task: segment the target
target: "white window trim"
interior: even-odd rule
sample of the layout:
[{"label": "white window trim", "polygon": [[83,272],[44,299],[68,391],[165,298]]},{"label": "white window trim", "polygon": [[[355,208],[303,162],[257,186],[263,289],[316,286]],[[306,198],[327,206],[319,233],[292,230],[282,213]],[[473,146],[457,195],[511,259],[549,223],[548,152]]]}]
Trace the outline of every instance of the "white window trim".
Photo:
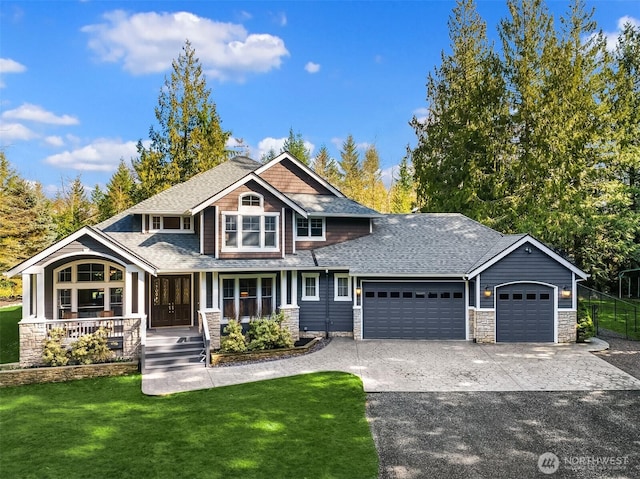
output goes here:
[{"label": "white window trim", "polygon": [[[334,301],[352,301],[352,280],[348,273],[335,273],[334,276]],[[348,289],[347,287],[348,295],[346,296],[338,296],[338,285],[341,278],[343,279],[346,278],[348,279]]]},{"label": "white window trim", "polygon": [[[301,295],[302,293],[301,300],[304,301],[320,301],[319,293],[320,295],[319,288],[319,273],[302,273],[302,288]],[[314,279],[315,285],[315,296],[306,296],[306,279],[310,278]]]},{"label": "white window trim", "polygon": [[[77,312],[78,304],[78,290],[83,289],[104,289],[104,311],[108,311],[111,309],[110,300],[110,288],[122,288],[122,301],[123,315],[126,305],[126,290],[125,286],[126,268],[119,264],[107,261],[96,259],[82,259],[63,265],[53,270],[53,313],[54,319],[62,319],[58,317],[59,306],[58,303],[58,290],[71,289],[71,312]],[[105,280],[100,282],[86,281],[77,281],[77,265],[86,263],[99,264],[105,265]],[[123,279],[119,281],[109,281],[108,269],[111,265],[122,271],[123,275]],[[58,272],[66,269],[71,267],[71,282],[58,282]]]},{"label": "white window trim", "polygon": [[[149,214],[149,227],[148,232],[153,233],[162,233],[185,234],[190,234],[194,233],[194,222],[195,218],[193,216],[177,215],[167,215]],[[164,216],[175,217],[180,217],[180,229],[164,229]],[[153,227],[153,217],[160,217],[160,229],[154,229]],[[184,228],[184,222],[185,218],[190,218],[190,228]]]},{"label": "white window trim", "polygon": [[[234,280],[234,308],[237,313],[240,309],[240,294],[239,281],[241,278],[246,279],[250,279],[254,278],[258,279],[257,288],[256,300],[258,304],[262,304],[262,279],[269,278],[272,280],[272,308],[274,313],[277,308],[277,303],[276,274],[270,274],[257,275],[253,274],[231,275],[224,275],[220,274],[218,278],[219,284],[218,288],[219,294],[219,308],[221,312],[221,324],[228,324],[229,318],[224,316],[224,279],[230,279]],[[242,323],[247,323],[252,319],[248,316],[239,318]]]},{"label": "white window trim", "polygon": [[[256,211],[260,211],[260,212],[264,211],[264,198],[261,194],[253,192],[248,192],[240,195],[238,199],[238,211],[245,211],[249,212]],[[242,205],[242,199],[249,196],[256,196],[259,200],[259,205],[255,205],[251,206],[247,205]]]},{"label": "white window trim", "polygon": [[[326,241],[326,218],[317,216],[310,216],[307,218],[303,218],[308,221],[308,236],[298,236],[298,228],[297,226],[298,218],[302,218],[301,216],[296,214],[294,218],[294,223],[293,227],[294,231],[294,241]],[[312,219],[322,219],[322,236],[310,236],[311,224]]]},{"label": "white window trim", "polygon": [[[255,213],[248,213],[244,214],[240,212],[222,212],[222,218],[221,222],[222,230],[222,243],[221,252],[280,252],[280,228],[279,224],[280,212],[257,212]],[[242,240],[242,220],[243,216],[256,216],[260,217],[260,247],[228,246],[225,244],[226,224],[226,216],[237,216],[237,241],[239,245]],[[275,246],[265,247],[265,217],[275,217]]]}]

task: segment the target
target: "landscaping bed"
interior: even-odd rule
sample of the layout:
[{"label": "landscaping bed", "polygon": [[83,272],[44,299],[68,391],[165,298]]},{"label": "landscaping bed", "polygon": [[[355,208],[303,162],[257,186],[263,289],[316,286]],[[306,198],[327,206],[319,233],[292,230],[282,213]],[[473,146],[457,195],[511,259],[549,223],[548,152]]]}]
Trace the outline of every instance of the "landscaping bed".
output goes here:
[{"label": "landscaping bed", "polygon": [[230,366],[255,362],[260,362],[284,359],[301,355],[316,351],[324,347],[328,343],[329,339],[319,338],[305,338],[296,342],[292,348],[282,348],[267,350],[259,350],[239,353],[223,352],[216,351],[211,353],[211,367],[217,367]]},{"label": "landscaping bed", "polygon": [[113,362],[96,364],[30,368],[20,369],[6,369],[0,370],[0,387],[7,387],[41,383],[63,382],[81,379],[127,375],[138,372],[138,362]]}]

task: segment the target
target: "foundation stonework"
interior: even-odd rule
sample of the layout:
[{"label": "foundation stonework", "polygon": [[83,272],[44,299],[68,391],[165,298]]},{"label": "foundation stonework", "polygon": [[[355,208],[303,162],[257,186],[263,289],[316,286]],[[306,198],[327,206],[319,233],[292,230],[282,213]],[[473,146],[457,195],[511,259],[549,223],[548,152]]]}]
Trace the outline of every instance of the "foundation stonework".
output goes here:
[{"label": "foundation stonework", "polygon": [[360,340],[363,338],[362,331],[362,306],[357,306],[353,308],[353,338],[356,340]]},{"label": "foundation stonework", "polygon": [[37,320],[33,321],[28,319],[23,319],[19,324],[20,360],[20,367],[28,367],[44,365],[42,357],[43,354],[44,342],[47,336],[47,332],[45,324],[42,320]]},{"label": "foundation stonework", "polygon": [[281,306],[280,309],[284,316],[283,327],[287,328],[290,332],[294,342],[300,338],[299,321],[299,306]]},{"label": "foundation stonework", "polygon": [[475,320],[476,310],[474,309],[469,309],[468,312],[468,339],[472,341],[475,337]]},{"label": "foundation stonework", "polygon": [[570,343],[576,341],[576,332],[577,315],[576,311],[570,311],[558,310],[558,343]]},{"label": "foundation stonework", "polygon": [[495,311],[475,311],[475,340],[479,343],[495,343]]},{"label": "foundation stonework", "polygon": [[220,349],[221,326],[220,328],[221,314],[220,310],[213,310],[211,311],[206,311],[205,314],[207,322],[211,344],[210,345],[211,349]]}]

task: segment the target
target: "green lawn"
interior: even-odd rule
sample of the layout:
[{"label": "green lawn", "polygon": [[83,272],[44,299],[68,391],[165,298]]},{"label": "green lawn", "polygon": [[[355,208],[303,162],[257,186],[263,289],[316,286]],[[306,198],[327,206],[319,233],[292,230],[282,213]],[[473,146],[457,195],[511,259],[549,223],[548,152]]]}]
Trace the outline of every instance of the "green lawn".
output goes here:
[{"label": "green lawn", "polygon": [[19,340],[18,323],[22,316],[22,306],[8,306],[10,307],[0,308],[0,364],[6,363],[19,362]]},{"label": "green lawn", "polygon": [[158,397],[144,396],[141,392],[141,377],[137,375],[0,389],[0,469],[3,477],[38,478],[268,478],[346,478],[377,478],[378,458],[365,415],[365,395],[358,377],[343,373],[317,373],[294,377]]},{"label": "green lawn", "polygon": [[634,339],[640,340],[640,302],[626,299],[623,301],[636,305],[638,318],[634,318],[634,311],[632,306],[612,299],[592,300],[580,299],[580,305],[585,305],[590,309],[592,305],[597,305],[597,315],[598,327],[625,334]]}]

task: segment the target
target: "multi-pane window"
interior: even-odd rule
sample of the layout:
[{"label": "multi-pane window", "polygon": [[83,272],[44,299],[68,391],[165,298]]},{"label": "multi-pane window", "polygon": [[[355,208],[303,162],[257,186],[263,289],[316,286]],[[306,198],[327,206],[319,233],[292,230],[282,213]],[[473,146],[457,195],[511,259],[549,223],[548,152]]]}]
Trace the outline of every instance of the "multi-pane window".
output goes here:
[{"label": "multi-pane window", "polygon": [[192,226],[191,216],[151,216],[150,230],[153,231],[189,232],[191,232]]},{"label": "multi-pane window", "polygon": [[109,276],[109,280],[112,281],[122,281],[123,279],[123,270],[118,268],[112,267],[110,267]]},{"label": "multi-pane window", "polygon": [[226,216],[225,221],[225,245],[235,247],[237,246],[237,216]]},{"label": "multi-pane window", "polygon": [[117,288],[110,288],[110,307],[112,312],[114,316],[122,316],[123,306],[123,287]]},{"label": "multi-pane window", "polygon": [[335,274],[335,283],[334,300],[339,301],[351,300],[351,282],[349,276],[346,274]]},{"label": "multi-pane window", "polygon": [[254,215],[244,215],[224,214],[224,247],[229,248],[244,248],[252,250],[267,248],[277,248],[278,240],[278,220],[279,216],[276,214]]},{"label": "multi-pane window", "polygon": [[71,282],[72,280],[72,276],[71,267],[69,267],[62,270],[58,271],[58,282]]},{"label": "multi-pane window", "polygon": [[260,197],[256,195],[246,195],[241,198],[241,205],[244,206],[260,206]]},{"label": "multi-pane window", "polygon": [[161,217],[159,216],[153,216],[152,219],[152,229],[155,230],[160,230],[161,228]]},{"label": "multi-pane window", "polygon": [[296,224],[296,235],[300,238],[319,239],[324,237],[324,226],[325,222],[324,218],[309,218],[297,217]]},{"label": "multi-pane window", "polygon": [[319,300],[319,273],[302,273],[302,300],[315,301]]},{"label": "multi-pane window", "polygon": [[188,230],[192,229],[191,228],[191,217],[183,217],[183,229]]},{"label": "multi-pane window", "polygon": [[265,247],[275,247],[276,245],[277,221],[277,217],[273,216],[267,216],[264,218],[265,228]]},{"label": "multi-pane window", "polygon": [[273,295],[272,278],[261,278],[261,314],[264,316],[271,314],[273,311]]},{"label": "multi-pane window", "polygon": [[274,310],[274,276],[259,276],[247,277],[234,277],[222,278],[223,314],[224,319],[229,319],[233,318],[246,320],[263,316],[268,316],[272,314]]},{"label": "multi-pane window", "polygon": [[242,245],[249,247],[260,247],[260,216],[243,216],[242,219]]},{"label": "multi-pane window", "polygon": [[104,268],[104,264],[96,263],[86,263],[77,265],[77,282],[100,282],[104,281],[105,277]]},{"label": "multi-pane window", "polygon": [[223,279],[223,314],[225,318],[236,318],[237,316],[235,309],[235,279]]}]

